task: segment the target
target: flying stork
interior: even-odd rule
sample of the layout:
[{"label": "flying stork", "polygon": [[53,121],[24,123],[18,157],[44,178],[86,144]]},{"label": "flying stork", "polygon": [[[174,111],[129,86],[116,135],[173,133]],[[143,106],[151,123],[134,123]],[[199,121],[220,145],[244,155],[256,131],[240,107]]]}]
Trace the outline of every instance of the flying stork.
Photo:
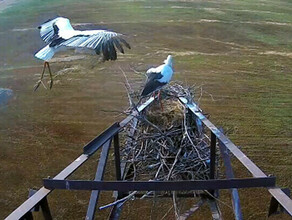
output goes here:
[{"label": "flying stork", "polygon": [[48,67],[49,72],[51,81],[50,82],[50,88],[52,88],[53,83],[53,79],[51,71],[49,64],[49,60],[53,57],[55,53],[61,50],[65,50],[75,48],[82,48],[91,50],[98,55],[103,54],[103,61],[112,60],[117,60],[117,52],[116,48],[122,53],[124,53],[123,45],[130,49],[130,45],[123,39],[123,35],[119,33],[114,32],[105,30],[88,30],[84,31],[74,30],[70,23],[69,18],[58,17],[54,19],[50,19],[38,27],[40,30],[40,35],[43,40],[48,44],[34,55],[35,57],[44,61],[44,65],[40,80],[35,84],[34,90],[36,91],[41,83],[44,85],[42,81],[44,74],[46,66]]}]

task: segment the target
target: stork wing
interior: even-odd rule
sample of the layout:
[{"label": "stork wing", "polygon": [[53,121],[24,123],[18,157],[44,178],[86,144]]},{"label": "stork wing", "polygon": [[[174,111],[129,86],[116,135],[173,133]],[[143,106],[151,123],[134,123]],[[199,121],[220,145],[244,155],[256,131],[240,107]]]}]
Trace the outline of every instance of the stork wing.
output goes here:
[{"label": "stork wing", "polygon": [[146,73],[147,77],[147,81],[156,80],[157,80],[163,77],[162,72],[162,68],[163,70],[164,65],[161,65],[155,68],[152,68],[148,69]]},{"label": "stork wing", "polygon": [[158,68],[152,68],[147,71],[148,75],[148,77],[143,90],[141,93],[141,96],[145,96],[155,91],[160,88],[164,85],[167,83],[163,83],[159,82],[159,78],[160,79],[164,76],[160,73],[162,72],[149,72],[154,70]]},{"label": "stork wing", "polygon": [[80,32],[80,34],[74,36],[66,40],[59,44],[60,46],[75,47],[80,48],[78,47],[83,47],[95,50],[96,54],[100,54],[102,51],[103,55],[103,59],[106,60],[115,60],[117,59],[117,55],[116,48],[122,53],[124,53],[123,45],[130,49],[131,48],[129,44],[122,38],[122,34],[117,33],[109,31],[101,30],[97,31],[95,31],[94,34],[91,34],[90,31],[86,31]]},{"label": "stork wing", "polygon": [[66,31],[70,30],[70,31],[74,30],[70,23],[69,19],[61,17],[58,17],[54,19],[50,19],[38,27],[40,30],[40,35],[43,40],[47,43],[49,43],[58,38],[58,34],[60,29],[62,29],[62,31]]},{"label": "stork wing", "polygon": [[150,72],[152,73],[148,73],[147,77],[148,76],[146,83],[150,81],[153,81],[161,79],[163,76],[160,72],[156,73],[157,72]]}]

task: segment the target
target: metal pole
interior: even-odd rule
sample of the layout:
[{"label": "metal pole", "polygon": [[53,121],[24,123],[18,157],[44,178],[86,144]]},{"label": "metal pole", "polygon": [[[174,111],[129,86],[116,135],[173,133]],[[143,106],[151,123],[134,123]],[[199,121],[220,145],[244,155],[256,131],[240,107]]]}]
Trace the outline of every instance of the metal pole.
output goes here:
[{"label": "metal pole", "polygon": [[51,220],[53,219],[50,211],[49,205],[47,199],[47,197],[46,197],[40,202],[40,206],[42,210],[43,215],[45,220]]},{"label": "metal pole", "polygon": [[121,168],[120,157],[119,140],[119,133],[117,133],[114,137],[114,148],[115,162],[116,174],[116,178],[117,180],[121,180]]},{"label": "metal pole", "polygon": [[[111,144],[111,139],[107,141],[103,146],[98,165],[95,178],[95,181],[101,181],[103,178],[107,160],[109,151]],[[90,200],[85,220],[90,220],[94,219],[94,217],[98,200],[99,198],[100,190],[93,190],[91,194]]]},{"label": "metal pole", "polygon": [[[225,168],[226,177],[227,179],[231,179],[234,178],[234,175],[230,158],[228,149],[227,149],[223,143],[219,140],[219,147],[224,164]],[[242,220],[243,218],[243,216],[241,210],[240,200],[238,191],[236,188],[232,188],[231,190],[230,188],[231,193],[233,210],[235,216],[234,216],[236,220]],[[221,129],[220,130],[223,134],[223,129]]]},{"label": "metal pole", "polygon": [[212,131],[211,133],[211,137],[210,154],[210,179],[215,179],[215,172],[216,156],[216,137],[214,133]]}]

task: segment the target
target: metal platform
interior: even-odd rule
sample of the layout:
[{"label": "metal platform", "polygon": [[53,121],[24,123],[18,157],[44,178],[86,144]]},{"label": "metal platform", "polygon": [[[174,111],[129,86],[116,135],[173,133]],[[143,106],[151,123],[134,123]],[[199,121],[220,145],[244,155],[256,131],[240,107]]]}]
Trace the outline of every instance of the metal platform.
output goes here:
[{"label": "metal platform", "polygon": [[[99,196],[102,191],[118,191],[116,198],[117,203],[113,205],[109,219],[118,219],[121,213],[123,203],[119,202],[124,197],[128,195],[124,192],[135,191],[181,191],[206,190],[216,196],[216,191],[222,189],[230,189],[231,193],[234,216],[236,220],[242,219],[242,215],[239,196],[236,188],[265,187],[269,191],[272,196],[269,215],[275,214],[279,206],[292,217],[292,201],[289,197],[287,192],[276,187],[276,177],[268,176],[262,171],[234,144],[217,128],[205,117],[197,105],[184,97],[178,97],[179,101],[188,109],[193,118],[201,127],[203,123],[211,132],[210,157],[210,180],[184,181],[150,181],[146,182],[132,181],[121,181],[122,177],[124,164],[121,164],[120,157],[119,132],[130,122],[137,121],[136,117],[144,111],[155,99],[151,97],[134,111],[130,115],[120,122],[115,123],[98,136],[88,143],[83,149],[83,153],[63,170],[53,178],[43,180],[44,186],[37,191],[31,191],[28,199],[8,216],[5,220],[26,219],[33,219],[32,211],[36,211],[41,207],[45,219],[52,219],[48,203],[46,198],[54,189],[73,190],[88,190],[92,191],[85,219],[94,219],[96,213]],[[102,148],[95,178],[93,181],[89,180],[65,180],[96,152]],[[221,213],[216,202],[217,201],[207,195],[200,198],[202,199],[187,212],[181,215],[179,219],[186,219],[194,213],[206,200],[209,204],[213,219],[222,219]],[[235,178],[232,169],[229,152],[235,156],[247,169],[254,177],[241,179]],[[114,147],[116,180],[112,181],[103,181],[103,177],[105,170],[109,153],[113,144]],[[218,145],[225,167],[225,171],[227,179],[215,179],[215,167],[216,161],[215,153]],[[193,197],[193,194],[183,194],[182,197]],[[216,144],[217,140],[219,144]]]}]

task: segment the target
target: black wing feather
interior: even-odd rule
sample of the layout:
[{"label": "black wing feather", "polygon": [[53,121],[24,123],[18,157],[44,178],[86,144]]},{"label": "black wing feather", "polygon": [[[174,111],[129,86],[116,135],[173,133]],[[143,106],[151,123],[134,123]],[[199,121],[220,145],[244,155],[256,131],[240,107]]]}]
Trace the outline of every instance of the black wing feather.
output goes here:
[{"label": "black wing feather", "polygon": [[146,96],[155,91],[159,89],[168,83],[162,83],[157,80],[152,80],[154,81],[148,81],[145,86],[141,94],[141,96]]},{"label": "black wing feather", "polygon": [[143,90],[141,94],[141,96],[146,96],[151,93],[159,89],[168,83],[162,83],[158,81],[158,80],[162,78],[164,76],[160,73],[156,73],[152,72],[148,74],[148,78]]}]

